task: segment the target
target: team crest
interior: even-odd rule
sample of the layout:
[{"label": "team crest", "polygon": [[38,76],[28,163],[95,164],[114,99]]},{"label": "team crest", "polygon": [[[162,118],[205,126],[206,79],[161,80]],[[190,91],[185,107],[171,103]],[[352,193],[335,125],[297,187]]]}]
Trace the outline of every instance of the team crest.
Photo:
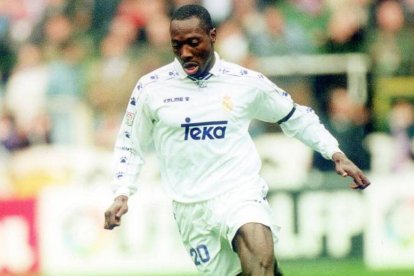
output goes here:
[{"label": "team crest", "polygon": [[222,100],[222,105],[224,109],[228,111],[232,111],[233,109],[233,104],[232,100],[230,96],[224,96]]},{"label": "team crest", "polygon": [[131,112],[127,112],[126,115],[126,123],[128,126],[132,126],[134,121],[135,113]]}]

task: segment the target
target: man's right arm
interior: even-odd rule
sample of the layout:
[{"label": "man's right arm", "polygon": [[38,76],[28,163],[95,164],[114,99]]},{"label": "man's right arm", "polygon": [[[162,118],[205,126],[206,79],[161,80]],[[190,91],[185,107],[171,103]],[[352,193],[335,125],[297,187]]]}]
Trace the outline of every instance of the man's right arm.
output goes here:
[{"label": "man's right arm", "polygon": [[114,171],[113,186],[114,198],[121,195],[128,196],[133,195],[137,190],[137,180],[144,163],[144,151],[151,142],[153,125],[152,120],[147,107],[144,89],[139,82],[133,92],[131,97],[125,114],[115,143],[114,156]]},{"label": "man's right arm", "polygon": [[121,222],[121,218],[128,210],[128,204],[127,206],[128,197],[122,195],[115,198],[114,201],[110,207],[106,210],[105,215],[105,221],[104,228],[108,230],[112,230],[115,227],[120,226]]},{"label": "man's right arm", "polygon": [[147,110],[145,96],[142,86],[139,82],[133,92],[131,97],[124,117],[115,143],[114,156],[114,175],[112,188],[114,193],[114,201],[105,213],[105,229],[112,229],[116,226],[120,226],[120,218],[128,211],[127,203],[128,197],[133,195],[137,191],[138,187],[137,180],[144,162],[143,153],[144,148],[148,145],[151,140],[153,127],[151,118]]}]

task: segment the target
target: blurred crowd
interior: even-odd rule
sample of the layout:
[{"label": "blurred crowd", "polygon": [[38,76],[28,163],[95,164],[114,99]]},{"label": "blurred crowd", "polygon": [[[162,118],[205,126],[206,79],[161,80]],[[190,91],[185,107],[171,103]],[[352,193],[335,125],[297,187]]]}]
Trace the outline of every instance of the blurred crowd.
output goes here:
[{"label": "blurred crowd", "polygon": [[[327,75],[293,79],[279,84],[299,102],[310,105],[316,110],[327,127],[339,140],[345,152],[363,169],[370,169],[370,152],[364,140],[370,132],[376,132],[371,105],[375,92],[375,80],[379,78],[398,77],[414,77],[414,0],[194,0],[0,0],[0,156],[4,157],[37,145],[78,145],[112,149],[115,137],[132,89],[140,76],[172,60],[169,36],[169,22],[172,11],[178,6],[189,3],[201,3],[210,10],[218,30],[216,49],[223,58],[259,71],[258,58],[273,56],[362,53],[367,55],[371,63],[368,79],[369,96],[368,101],[361,103],[352,98],[347,90],[346,75]],[[394,99],[385,131],[395,140],[395,169],[397,170],[401,160],[413,160],[414,112],[413,108],[414,88],[410,97]],[[320,170],[331,170],[331,165],[315,153],[312,166]],[[278,130],[264,124],[255,123],[252,129],[255,135]]]}]

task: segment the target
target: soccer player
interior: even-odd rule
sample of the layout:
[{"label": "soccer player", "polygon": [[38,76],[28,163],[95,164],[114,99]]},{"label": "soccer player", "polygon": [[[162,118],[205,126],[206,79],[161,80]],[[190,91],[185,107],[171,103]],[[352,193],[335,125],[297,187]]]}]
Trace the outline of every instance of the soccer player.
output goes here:
[{"label": "soccer player", "polygon": [[353,177],[352,189],[364,189],[371,183],[360,169],[340,150],[337,140],[321,125],[317,116],[310,108],[296,104],[286,92],[259,73],[222,60],[214,50],[216,35],[209,12],[200,5],[184,5],[173,13],[170,26],[172,48],[176,57],[173,62],[142,77],[134,88],[115,146],[116,167],[114,184],[115,200],[105,213],[105,229],[112,229],[121,224],[121,217],[128,211],[127,199],[137,191],[137,178],[144,163],[143,152],[150,143],[154,143],[165,188],[172,199],[174,214],[184,246],[202,275],[224,276],[241,275],[280,275],[274,251],[274,243],[278,229],[272,224],[271,210],[266,199],[268,187],[259,174],[261,163],[248,129],[251,120],[256,119],[279,124],[287,135],[295,137],[334,162],[337,174]]}]

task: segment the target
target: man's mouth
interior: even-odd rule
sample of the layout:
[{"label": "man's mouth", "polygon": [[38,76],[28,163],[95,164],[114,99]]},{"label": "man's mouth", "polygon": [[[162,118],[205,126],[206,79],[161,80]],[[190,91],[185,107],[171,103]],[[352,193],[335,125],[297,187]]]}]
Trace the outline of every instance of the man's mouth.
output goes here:
[{"label": "man's mouth", "polygon": [[196,74],[199,68],[199,66],[195,63],[191,62],[187,62],[189,63],[185,63],[183,66],[184,71],[189,75],[193,75]]}]

